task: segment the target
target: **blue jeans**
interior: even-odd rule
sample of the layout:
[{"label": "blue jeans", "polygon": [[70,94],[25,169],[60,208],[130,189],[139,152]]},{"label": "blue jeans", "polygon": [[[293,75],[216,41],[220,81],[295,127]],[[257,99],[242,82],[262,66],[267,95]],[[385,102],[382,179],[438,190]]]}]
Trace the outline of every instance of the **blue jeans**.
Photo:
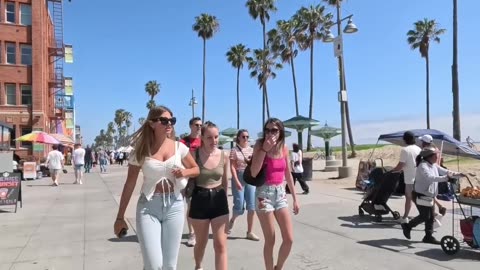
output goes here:
[{"label": "blue jeans", "polygon": [[99,160],[100,170],[102,172],[106,172],[106,170],[107,160],[105,159],[101,159]]},{"label": "blue jeans", "polygon": [[243,171],[237,171],[237,175],[239,180],[242,185],[242,190],[238,190],[233,176],[231,181],[232,185],[233,207],[232,211],[234,215],[242,215],[245,210],[255,210],[255,195],[256,187],[248,184],[243,180]]},{"label": "blue jeans", "polygon": [[145,270],[175,270],[177,265],[178,256],[182,235],[185,217],[183,199],[182,194],[177,197],[173,193],[169,194],[154,195],[149,202],[144,196],[140,196],[137,206],[136,221],[137,233],[141,249]]}]

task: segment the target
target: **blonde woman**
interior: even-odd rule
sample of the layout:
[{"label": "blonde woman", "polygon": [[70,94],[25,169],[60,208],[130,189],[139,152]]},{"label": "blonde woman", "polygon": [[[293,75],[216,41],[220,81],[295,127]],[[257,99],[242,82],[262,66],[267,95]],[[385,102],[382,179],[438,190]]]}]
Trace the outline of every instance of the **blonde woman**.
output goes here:
[{"label": "blonde woman", "polygon": [[[288,205],[285,188],[283,184],[285,178],[293,199],[293,213],[296,215],[299,211],[299,207],[292,177],[288,152],[288,148],[285,144],[285,132],[283,124],[279,119],[271,118],[266,121],[263,130],[263,137],[257,141],[254,147],[252,162],[251,173],[253,177],[257,176],[261,169],[265,169],[265,184],[256,188],[256,208],[258,217],[261,225],[265,240],[263,253],[266,270],[282,270],[291,250],[293,241],[293,230],[291,216],[288,210]],[[276,265],[274,266],[273,252],[275,241],[275,219],[279,225],[283,240],[280,247]]]},{"label": "blonde woman", "polygon": [[192,195],[189,213],[196,237],[196,243],[194,247],[195,270],[202,269],[202,263],[209,236],[210,226],[213,234],[213,244],[215,252],[215,270],[223,270],[227,269],[227,236],[225,231],[228,221],[229,211],[226,191],[228,187],[227,177],[228,161],[228,157],[222,150],[218,149],[219,131],[216,125],[211,122],[207,122],[202,126],[201,133],[201,146],[195,152],[196,161],[200,169],[200,173],[195,180],[195,186]]},{"label": "blonde woman", "polygon": [[177,262],[185,216],[184,212],[183,197],[180,191],[186,187],[187,178],[196,176],[200,173],[198,167],[186,146],[174,140],[174,127],[176,119],[168,108],[161,106],[151,109],[145,122],[135,135],[136,141],[134,152],[130,157],[127,178],[122,192],[118,214],[114,226],[114,232],[118,237],[122,237],[128,228],[124,215],[141,169],[143,173],[143,183],[140,197],[137,204],[136,220],[137,224],[136,228],[143,258],[145,270],[162,269],[175,270]]},{"label": "blonde woman", "polygon": [[245,129],[240,129],[237,133],[235,141],[236,143],[236,147],[232,148],[230,152],[230,170],[232,175],[231,186],[233,198],[232,216],[229,223],[228,234],[230,234],[233,228],[236,218],[244,213],[245,209],[247,210],[247,228],[246,239],[254,241],[260,241],[259,237],[252,232],[255,213],[255,187],[246,183],[243,178],[244,171],[247,165],[247,161],[251,160],[253,152],[253,148],[249,144],[249,132]]}]

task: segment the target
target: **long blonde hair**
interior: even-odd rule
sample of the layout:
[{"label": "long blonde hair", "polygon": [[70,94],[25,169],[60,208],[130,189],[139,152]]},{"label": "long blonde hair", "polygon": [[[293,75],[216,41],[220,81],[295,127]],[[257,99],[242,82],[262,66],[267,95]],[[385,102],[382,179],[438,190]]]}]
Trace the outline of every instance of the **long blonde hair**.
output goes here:
[{"label": "long blonde hair", "polygon": [[[133,139],[134,149],[134,154],[136,159],[138,163],[142,163],[146,157],[151,155],[151,148],[154,142],[154,131],[150,126],[152,119],[160,117],[164,112],[169,112],[173,118],[173,112],[168,108],[164,106],[156,106],[149,111],[147,118],[141,127],[132,135]],[[168,138],[175,138],[175,130],[173,125],[172,128],[172,132]]]}]

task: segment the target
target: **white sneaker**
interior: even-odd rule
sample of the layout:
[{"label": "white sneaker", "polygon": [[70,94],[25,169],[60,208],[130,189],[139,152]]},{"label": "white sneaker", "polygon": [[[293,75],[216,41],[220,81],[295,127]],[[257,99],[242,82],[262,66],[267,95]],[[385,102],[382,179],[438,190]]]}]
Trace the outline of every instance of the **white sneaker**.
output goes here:
[{"label": "white sneaker", "polygon": [[409,218],[408,217],[406,218],[401,218],[399,219],[400,223],[409,223]]},{"label": "white sneaker", "polygon": [[196,239],[195,234],[190,234],[187,242],[187,245],[191,247],[195,246],[196,242]]},{"label": "white sneaker", "polygon": [[80,180],[79,183],[81,185],[84,183]]}]

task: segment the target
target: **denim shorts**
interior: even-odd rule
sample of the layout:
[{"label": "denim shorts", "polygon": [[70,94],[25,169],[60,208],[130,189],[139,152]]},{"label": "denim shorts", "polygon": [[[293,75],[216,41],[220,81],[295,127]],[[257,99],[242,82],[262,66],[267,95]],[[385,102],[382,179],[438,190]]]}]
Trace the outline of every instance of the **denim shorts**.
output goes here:
[{"label": "denim shorts", "polygon": [[274,186],[274,185],[264,185],[256,188],[256,210],[262,212],[270,212],[279,210],[283,208],[288,207],[287,195],[285,189],[283,185]]}]

